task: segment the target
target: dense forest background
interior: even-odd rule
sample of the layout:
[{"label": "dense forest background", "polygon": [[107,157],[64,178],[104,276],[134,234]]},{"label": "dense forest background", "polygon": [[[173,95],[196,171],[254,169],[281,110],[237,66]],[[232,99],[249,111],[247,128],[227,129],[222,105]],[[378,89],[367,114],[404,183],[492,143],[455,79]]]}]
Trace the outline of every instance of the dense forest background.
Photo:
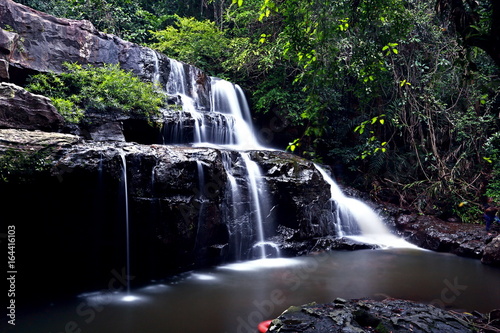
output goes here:
[{"label": "dense forest background", "polygon": [[211,75],[227,79],[243,87],[249,98],[261,139],[266,143],[331,166],[339,182],[362,189],[375,199],[398,204],[428,214],[437,214],[445,218],[455,216],[467,222],[480,222],[482,199],[488,195],[500,201],[500,92],[499,83],[500,53],[500,3],[492,0],[156,0],[17,0],[25,5],[61,17],[89,20],[100,30],[158,50],[170,57],[195,65]]}]

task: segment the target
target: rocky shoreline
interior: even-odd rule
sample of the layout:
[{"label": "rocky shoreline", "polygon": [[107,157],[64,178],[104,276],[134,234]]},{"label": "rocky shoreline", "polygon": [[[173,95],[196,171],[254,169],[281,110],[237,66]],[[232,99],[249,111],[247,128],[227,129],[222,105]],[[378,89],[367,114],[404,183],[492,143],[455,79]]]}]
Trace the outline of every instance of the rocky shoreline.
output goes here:
[{"label": "rocky shoreline", "polygon": [[[435,216],[429,215],[422,215],[388,204],[373,205],[393,232],[410,243],[427,250],[450,253],[464,257],[479,259],[484,264],[500,267],[500,225],[492,225],[490,232],[486,232],[484,224],[470,224],[453,221],[445,221]],[[348,250],[371,249],[377,248],[376,245],[360,243],[350,238],[319,237],[305,241],[294,241],[292,230],[281,230],[279,237],[274,238],[276,242],[292,255],[301,255],[323,251],[338,250]]]},{"label": "rocky shoreline", "polygon": [[292,332],[313,333],[336,332],[354,333],[371,332],[412,332],[419,333],[438,332],[443,333],[500,332],[500,310],[494,310],[486,314],[475,312],[471,313],[446,310],[433,306],[406,300],[394,299],[375,300],[371,299],[354,299],[348,300],[337,298],[330,304],[311,304],[290,307],[271,323],[267,332]]}]

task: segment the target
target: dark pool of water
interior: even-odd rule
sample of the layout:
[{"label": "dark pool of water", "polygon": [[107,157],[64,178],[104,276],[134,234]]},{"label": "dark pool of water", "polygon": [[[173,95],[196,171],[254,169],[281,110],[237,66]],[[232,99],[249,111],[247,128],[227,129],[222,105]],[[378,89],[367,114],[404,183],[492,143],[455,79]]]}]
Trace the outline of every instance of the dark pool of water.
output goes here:
[{"label": "dark pool of water", "polygon": [[73,301],[55,304],[18,316],[14,332],[36,332],[149,333],[163,332],[224,333],[256,332],[257,324],[263,320],[274,318],[290,306],[314,302],[321,303],[330,302],[336,298],[375,298],[394,297],[430,303],[440,307],[485,312],[500,307],[500,269],[483,265],[477,260],[419,250],[367,250],[351,252],[335,252],[313,256],[282,260],[272,260],[220,267],[209,270],[192,272],[170,282],[158,283],[139,289],[132,289],[133,300],[122,300],[125,295],[108,291],[79,297]]}]

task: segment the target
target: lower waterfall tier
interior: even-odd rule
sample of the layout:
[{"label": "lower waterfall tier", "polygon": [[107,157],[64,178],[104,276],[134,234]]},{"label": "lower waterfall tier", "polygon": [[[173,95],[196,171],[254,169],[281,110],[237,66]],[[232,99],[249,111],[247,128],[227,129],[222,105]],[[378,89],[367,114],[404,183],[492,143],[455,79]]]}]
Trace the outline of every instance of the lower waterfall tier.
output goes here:
[{"label": "lower waterfall tier", "polygon": [[[255,244],[264,241],[274,241],[287,255],[287,246],[278,244],[304,241],[324,236],[335,236],[335,223],[328,185],[313,163],[284,152],[276,151],[252,151],[242,152],[220,149],[138,144],[118,142],[86,142],[74,135],[20,130],[0,130],[1,151],[15,150],[24,157],[25,166],[17,165],[9,181],[1,184],[4,207],[18,207],[20,202],[24,208],[16,212],[16,223],[33,253],[26,253],[38,264],[27,268],[35,273],[45,270],[47,257],[54,263],[54,274],[69,275],[85,280],[84,285],[90,288],[99,286],[113,270],[120,272],[126,264],[126,215],[128,215],[130,238],[131,275],[136,277],[136,282],[160,278],[172,273],[224,262],[251,259]],[[256,197],[267,198],[262,213],[262,231],[265,239],[259,239],[254,220],[255,211],[250,203],[252,198],[244,156],[258,165],[265,187],[258,186]],[[123,173],[123,160],[126,164],[127,178]],[[128,193],[128,212],[126,208],[125,193]]]}]

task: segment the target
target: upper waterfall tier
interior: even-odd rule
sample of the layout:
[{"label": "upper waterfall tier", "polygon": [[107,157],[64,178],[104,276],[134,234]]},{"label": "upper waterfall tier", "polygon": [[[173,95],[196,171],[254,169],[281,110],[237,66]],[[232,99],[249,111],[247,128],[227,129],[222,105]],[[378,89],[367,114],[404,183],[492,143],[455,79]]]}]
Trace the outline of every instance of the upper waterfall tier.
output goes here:
[{"label": "upper waterfall tier", "polygon": [[239,86],[230,82],[214,77],[205,78],[196,67],[190,66],[170,58],[170,72],[165,88],[166,93],[173,97],[173,101],[181,109],[168,109],[166,119],[172,119],[172,114],[176,121],[164,121],[164,144],[172,143],[193,144],[200,146],[213,145],[226,145],[238,150],[265,149],[257,140],[253,129],[250,111],[245,95]]}]

